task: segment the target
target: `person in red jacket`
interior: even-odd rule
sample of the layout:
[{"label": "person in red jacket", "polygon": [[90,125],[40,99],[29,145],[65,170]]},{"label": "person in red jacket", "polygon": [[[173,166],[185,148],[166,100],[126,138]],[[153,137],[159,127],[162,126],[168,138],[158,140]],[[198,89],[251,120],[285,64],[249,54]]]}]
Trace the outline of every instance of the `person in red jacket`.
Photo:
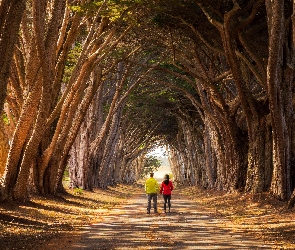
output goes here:
[{"label": "person in red jacket", "polygon": [[170,213],[171,206],[171,195],[172,191],[174,188],[173,183],[169,180],[169,176],[170,175],[166,174],[160,188],[160,194],[163,194],[164,202],[164,211],[166,214],[166,205],[168,201],[168,207]]}]

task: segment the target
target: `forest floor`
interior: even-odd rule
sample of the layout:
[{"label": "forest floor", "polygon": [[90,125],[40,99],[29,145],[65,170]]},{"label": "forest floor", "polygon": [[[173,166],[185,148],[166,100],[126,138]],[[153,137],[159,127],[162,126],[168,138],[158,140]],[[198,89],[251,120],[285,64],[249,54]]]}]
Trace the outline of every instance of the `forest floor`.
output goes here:
[{"label": "forest floor", "polygon": [[143,193],[143,187],[140,183],[135,185],[118,185],[105,190],[97,189],[93,192],[83,191],[79,189],[67,190],[68,193],[56,198],[33,197],[29,203],[8,203],[0,204],[0,249],[5,250],[24,249],[28,250],[83,249],[186,249],[295,249],[295,210],[284,210],[285,204],[263,194],[258,196],[235,194],[228,194],[221,192],[201,190],[193,187],[176,187],[172,196],[172,213],[163,213],[163,202],[160,196],[158,200],[159,213],[146,215],[146,197]]}]

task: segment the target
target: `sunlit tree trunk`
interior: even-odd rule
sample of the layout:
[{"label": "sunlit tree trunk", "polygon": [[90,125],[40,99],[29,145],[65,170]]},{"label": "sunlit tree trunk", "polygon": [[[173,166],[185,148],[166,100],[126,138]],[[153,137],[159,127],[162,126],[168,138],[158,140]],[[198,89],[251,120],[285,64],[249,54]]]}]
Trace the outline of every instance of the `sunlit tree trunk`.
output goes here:
[{"label": "sunlit tree trunk", "polygon": [[[40,66],[42,69],[42,94],[38,111],[36,115],[36,119],[29,142],[26,146],[25,153],[21,163],[16,185],[14,189],[14,199],[27,199],[27,185],[29,177],[32,160],[36,158],[39,144],[41,142],[46,125],[46,120],[50,111],[52,101],[51,97],[52,89],[52,79],[54,79],[54,75],[55,69],[54,69],[56,58],[56,53],[51,53],[56,50],[56,42],[58,38],[58,29],[62,22],[66,0],[63,1],[55,1],[53,6],[52,17],[48,24],[48,29],[45,33],[44,29],[45,25],[45,19],[46,1],[39,1],[34,3],[34,19],[35,21],[34,26],[36,37],[36,45],[40,62]],[[44,36],[46,37],[45,42],[44,41]]]},{"label": "sunlit tree trunk", "polygon": [[84,94],[83,100],[79,106],[74,119],[73,120],[67,136],[64,141],[64,145],[62,146],[63,150],[61,153],[57,163],[56,164],[58,167],[55,180],[54,177],[51,178],[55,184],[54,189],[54,193],[59,192],[62,186],[62,180],[64,172],[66,168],[66,163],[68,159],[70,150],[74,142],[79,131],[81,125],[85,117],[86,112],[90,104],[93,99],[96,92],[101,83],[101,69],[97,66],[92,73],[92,77],[91,82],[88,87],[85,91],[85,96]]},{"label": "sunlit tree trunk", "polygon": [[23,148],[33,122],[32,117],[36,117],[35,116],[41,95],[42,90],[41,85],[36,82],[33,88],[28,96],[26,100],[23,108],[12,140],[6,165],[5,172],[2,178],[2,199],[7,199],[8,197],[12,197],[12,193],[16,183],[19,169],[18,167],[20,163],[21,158],[23,154]]},{"label": "sunlit tree trunk", "polygon": [[[68,132],[75,134],[75,129],[72,125],[73,120],[80,115],[76,111],[80,112],[78,109],[80,104],[84,105],[87,101],[84,95],[87,85],[89,76],[92,71],[94,66],[104,59],[108,51],[111,51],[117,44],[121,37],[117,40],[112,40],[115,32],[115,28],[108,29],[108,18],[101,18],[101,14],[98,10],[93,17],[89,15],[87,25],[87,35],[83,43],[83,47],[69,80],[66,85],[66,89],[59,98],[56,106],[52,105],[54,109],[47,121],[46,128],[51,128],[54,132],[42,141],[42,149],[41,156],[38,160],[38,188],[39,192],[44,193],[54,192],[55,188],[51,185],[56,181],[49,178],[54,178],[54,173],[59,173],[54,165],[59,163],[58,157],[63,157],[59,154],[64,150],[64,146],[68,148],[66,144],[72,140],[72,136],[67,143],[65,139]],[[57,54],[60,56],[56,66],[63,71],[70,47],[80,34],[78,32],[80,27],[75,21],[77,15],[81,21],[82,16],[78,14],[74,16],[73,21],[68,28],[68,32],[65,37],[63,30],[67,30],[61,24],[61,34],[66,40],[60,46],[60,38],[56,43],[58,47],[64,49]],[[56,72],[57,79],[54,83],[57,87],[61,85],[62,79],[62,73]],[[98,42],[97,38],[103,31],[106,36],[103,43]],[[72,126],[73,131],[69,131]],[[100,51],[104,50],[103,55]]]},{"label": "sunlit tree trunk", "polygon": [[0,120],[0,179],[4,173],[5,169],[6,162],[9,150],[8,138],[4,132],[4,124],[2,120]]},{"label": "sunlit tree trunk", "polygon": [[6,96],[7,85],[8,81],[10,68],[14,50],[15,43],[17,42],[17,38],[21,21],[26,5],[26,0],[2,0],[0,4],[0,56],[1,54],[0,63],[0,110],[3,110],[4,103]]}]

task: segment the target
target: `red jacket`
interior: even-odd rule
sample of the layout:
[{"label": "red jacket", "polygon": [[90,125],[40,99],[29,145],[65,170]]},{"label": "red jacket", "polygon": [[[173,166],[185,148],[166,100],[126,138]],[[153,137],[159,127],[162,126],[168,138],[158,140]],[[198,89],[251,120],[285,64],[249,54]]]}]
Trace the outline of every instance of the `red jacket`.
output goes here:
[{"label": "red jacket", "polygon": [[167,186],[164,182],[165,181],[163,181],[160,188],[160,194],[169,195],[171,195],[171,193],[174,188],[174,187],[171,181],[170,180]]}]

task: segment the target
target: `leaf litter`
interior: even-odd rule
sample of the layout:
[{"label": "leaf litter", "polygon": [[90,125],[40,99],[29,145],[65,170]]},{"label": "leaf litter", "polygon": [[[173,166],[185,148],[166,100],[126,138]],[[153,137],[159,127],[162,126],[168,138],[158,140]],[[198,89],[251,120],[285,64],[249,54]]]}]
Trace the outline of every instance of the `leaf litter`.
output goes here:
[{"label": "leaf litter", "polygon": [[[32,197],[31,201],[26,203],[8,202],[0,204],[0,243],[2,250],[33,249],[47,242],[53,238],[60,238],[64,235],[76,234],[80,227],[88,225],[102,221],[105,215],[112,209],[121,205],[129,197],[139,190],[133,186],[127,185],[118,185],[104,190],[95,188],[94,192],[84,191],[78,193],[71,189],[66,189],[67,193],[63,194],[58,197],[52,197],[48,198],[40,197]],[[232,193],[230,194],[219,191],[199,189],[195,187],[177,187],[182,190],[180,193],[192,200],[205,211],[212,216],[220,219],[225,218],[229,220],[226,225],[226,227],[238,232],[242,230],[251,235],[273,244],[274,249],[295,249],[295,232],[294,209],[290,210],[285,209],[286,203],[277,200],[266,194],[254,195],[238,193]],[[161,236],[161,240],[165,242],[169,245],[173,243],[173,239],[165,238]],[[177,219],[184,223],[189,223],[184,216]],[[151,239],[158,234],[146,234],[145,237]],[[153,230],[157,231],[157,225],[153,225]]]}]

